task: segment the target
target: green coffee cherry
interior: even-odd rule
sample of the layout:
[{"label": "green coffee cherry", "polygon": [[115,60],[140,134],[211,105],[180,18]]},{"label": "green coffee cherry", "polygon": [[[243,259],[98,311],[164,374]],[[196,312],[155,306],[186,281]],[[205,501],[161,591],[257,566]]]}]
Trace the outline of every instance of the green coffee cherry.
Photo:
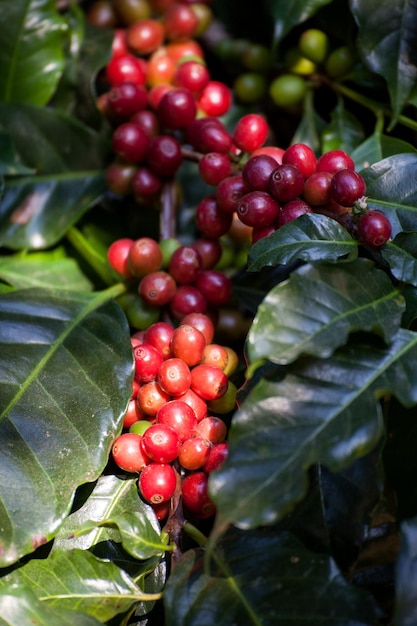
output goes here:
[{"label": "green coffee cherry", "polygon": [[313,73],[316,69],[316,64],[305,56],[303,56],[300,50],[296,48],[292,48],[286,53],[285,60],[286,69],[295,74],[303,76],[307,76]]},{"label": "green coffee cherry", "polygon": [[261,74],[254,72],[246,72],[239,75],[235,80],[233,84],[233,90],[236,98],[242,102],[249,103],[257,102],[263,98],[267,91],[267,82],[265,77]]},{"label": "green coffee cherry", "polygon": [[261,44],[252,44],[247,48],[243,54],[242,59],[242,63],[244,67],[250,70],[257,72],[264,72],[268,70],[271,65],[272,58],[270,52],[267,47]]},{"label": "green coffee cherry", "polygon": [[328,53],[329,43],[327,34],[318,29],[307,29],[301,34],[298,45],[301,54],[315,63],[322,63],[326,58]]},{"label": "green coffee cherry", "polygon": [[325,72],[332,78],[338,78],[348,73],[352,68],[354,64],[354,57],[350,49],[346,46],[341,46],[330,53],[325,63]]},{"label": "green coffee cherry", "polygon": [[158,321],[160,316],[160,309],[157,307],[153,307],[144,302],[142,298],[137,294],[129,303],[125,311],[128,321],[130,326],[138,330],[144,330],[154,323]]},{"label": "green coffee cherry", "polygon": [[272,100],[276,105],[285,108],[291,107],[302,102],[307,92],[307,84],[305,79],[300,76],[293,74],[283,74],[271,81],[269,88],[269,93]]}]

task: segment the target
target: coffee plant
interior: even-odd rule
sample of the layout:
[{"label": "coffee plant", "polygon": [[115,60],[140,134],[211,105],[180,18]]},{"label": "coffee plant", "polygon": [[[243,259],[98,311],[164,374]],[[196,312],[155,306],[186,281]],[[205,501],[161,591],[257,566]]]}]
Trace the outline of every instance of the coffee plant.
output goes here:
[{"label": "coffee plant", "polygon": [[0,9],[0,626],[221,626],[248,625],[411,626],[417,623],[417,133],[417,5],[414,1],[338,0],[227,0],[1,0]]}]

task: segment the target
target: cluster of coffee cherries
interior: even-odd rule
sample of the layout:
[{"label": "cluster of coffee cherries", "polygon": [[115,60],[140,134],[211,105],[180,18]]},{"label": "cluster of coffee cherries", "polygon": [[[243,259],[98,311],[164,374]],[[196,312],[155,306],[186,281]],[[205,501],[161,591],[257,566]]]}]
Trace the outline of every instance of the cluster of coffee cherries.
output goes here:
[{"label": "cluster of coffee cherries", "polygon": [[215,514],[215,506],[208,493],[208,475],[225,460],[228,451],[226,422],[221,417],[233,410],[236,403],[236,387],[230,379],[238,364],[238,357],[235,350],[213,342],[215,327],[210,317],[200,313],[188,314],[177,326],[161,321],[150,325],[146,330],[133,334],[131,338],[135,362],[135,372],[132,395],[124,421],[124,430],[113,444],[112,455],[114,462],[124,471],[139,474],[138,487],[141,495],[154,509],[159,520],[165,519],[169,515],[172,498],[177,494],[181,494],[183,506],[186,514],[197,519],[206,519]]},{"label": "cluster of coffee cherries", "polygon": [[354,218],[359,215],[355,231],[361,242],[372,247],[382,246],[391,237],[391,225],[389,220],[382,212],[366,210],[366,184],[360,173],[356,171],[353,159],[344,150],[330,150],[317,158],[314,152],[307,144],[295,143],[285,150],[277,163],[277,154],[271,155],[266,148],[251,156],[245,163],[240,173],[221,182],[216,193],[227,198],[232,209],[232,197],[237,216],[246,225],[252,228],[252,243],[274,232],[279,228],[306,213],[321,213],[340,221],[341,216],[348,214]]}]

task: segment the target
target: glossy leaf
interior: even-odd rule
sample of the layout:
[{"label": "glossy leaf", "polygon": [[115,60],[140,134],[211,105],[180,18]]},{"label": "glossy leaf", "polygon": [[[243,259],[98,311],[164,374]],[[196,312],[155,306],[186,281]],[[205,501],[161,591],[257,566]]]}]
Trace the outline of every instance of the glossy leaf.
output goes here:
[{"label": "glossy leaf", "polygon": [[21,163],[19,156],[16,151],[10,136],[7,132],[0,132],[0,174],[5,176],[26,174],[33,173],[32,169],[27,167]]},{"label": "glossy leaf", "polygon": [[28,102],[42,106],[48,103],[55,90],[64,68],[64,60],[63,48],[67,35],[67,24],[59,13],[53,0],[2,0],[2,9],[0,13],[0,28],[2,35],[0,50],[0,66],[2,70],[0,78],[0,102]]},{"label": "glossy leaf", "polygon": [[311,213],[300,216],[295,220],[281,227],[271,235],[260,240],[251,247],[248,257],[248,271],[255,271],[267,266],[272,266],[280,264],[288,264],[298,260],[311,261],[317,261],[321,260],[334,261],[343,257],[350,261],[357,256],[357,243],[351,236],[346,229],[335,220],[323,215]]},{"label": "glossy leaf", "polygon": [[319,9],[333,1],[331,0],[294,0],[290,3],[285,0],[273,0],[272,2],[268,1],[267,6],[271,15],[275,22],[275,31],[274,35],[275,43],[279,43],[288,32],[297,25],[302,23],[315,14]]},{"label": "glossy leaf", "polygon": [[290,534],[273,532],[267,533],[261,531],[240,533],[236,530],[227,534],[213,560],[213,572],[209,573],[205,570],[203,552],[189,549],[175,566],[164,593],[167,621],[167,626],[233,626],[238,623],[247,626],[266,626],[291,624],[298,626],[309,624],[313,626],[362,626],[374,624],[376,619],[374,603],[370,595],[348,584],[331,558],[308,550]]},{"label": "glossy leaf", "polygon": [[411,626],[417,621],[417,602],[415,591],[417,580],[417,524],[415,516],[414,518],[404,521],[401,526],[401,548],[399,556],[396,562],[396,568],[395,587],[396,591],[395,618],[394,620],[395,626]]},{"label": "glossy leaf", "polygon": [[376,132],[375,132],[353,150],[350,154],[355,163],[355,168],[359,171],[383,159],[397,154],[409,152],[414,154],[417,150],[412,144],[400,139],[395,138]]},{"label": "glossy leaf", "polygon": [[39,252],[23,255],[19,254],[0,257],[0,278],[16,288],[27,288],[31,287],[64,289],[78,291],[92,291],[92,283],[81,270],[75,259],[67,257],[62,247],[51,251]]},{"label": "glossy leaf", "polygon": [[0,594],[0,626],[21,626],[24,624],[36,624],[36,626],[75,626],[99,626],[102,622],[89,615],[78,611],[60,608],[53,608],[40,601],[33,592],[30,587],[18,586],[10,589]]},{"label": "glossy leaf", "polygon": [[111,562],[106,562],[98,559],[88,551],[74,549],[70,551],[56,551],[47,559],[32,559],[22,567],[0,579],[0,592],[7,593],[16,586],[23,585],[30,588],[40,601],[49,607],[67,610],[76,610],[95,617],[99,622],[105,622],[120,613],[126,612],[136,603],[146,597],[127,574]]},{"label": "glossy leaf", "polygon": [[212,475],[210,480],[211,492],[218,507],[218,526],[221,528],[230,523],[246,528],[275,523],[305,495],[308,468],[318,462],[335,471],[345,468],[354,460],[371,451],[382,436],[383,426],[377,396],[389,393],[395,394],[403,404],[410,406],[417,402],[417,385],[415,375],[417,364],[417,336],[412,332],[400,329],[393,343],[388,348],[363,341],[353,342],[335,352],[331,357],[322,360],[311,358],[301,359],[284,369],[279,369],[279,378],[270,375],[255,386],[233,418],[229,439],[229,455],[224,465]]},{"label": "glossy leaf", "polygon": [[351,0],[350,5],[352,13],[358,23],[359,31],[357,45],[363,60],[369,69],[385,78],[390,95],[394,122],[397,120],[417,82],[417,63],[416,40],[414,26],[417,19],[417,8],[414,3],[403,0]]},{"label": "glossy leaf", "polygon": [[290,279],[272,289],[259,307],[248,335],[247,346],[250,361],[254,362],[260,359],[268,359],[275,363],[284,364],[291,362],[305,352],[322,358],[330,356],[334,350],[345,343],[350,332],[362,330],[377,332],[389,343],[398,330],[405,307],[403,299],[386,274],[375,268],[371,262],[364,259],[357,259],[353,262],[340,265],[319,264],[303,266],[291,274]]},{"label": "glossy leaf", "polygon": [[109,296],[104,293],[91,294],[35,289],[5,293],[0,296],[0,434],[3,444],[0,456],[0,517],[3,521],[0,535],[1,565],[10,564],[52,538],[69,512],[74,492],[78,485],[95,480],[104,469],[111,446],[120,429],[130,396],[133,367],[127,322],[120,308],[112,302],[105,303]]},{"label": "glossy leaf", "polygon": [[417,286],[417,232],[404,232],[398,234],[393,241],[387,242],[381,249],[381,255],[389,264],[390,270],[395,278],[402,282]]},{"label": "glossy leaf", "polygon": [[417,154],[411,153],[403,153],[388,157],[362,170],[361,174],[364,178],[367,185],[368,207],[380,210],[387,214],[391,222],[393,229],[393,238],[401,231],[417,231],[417,181],[415,175],[417,164]]}]

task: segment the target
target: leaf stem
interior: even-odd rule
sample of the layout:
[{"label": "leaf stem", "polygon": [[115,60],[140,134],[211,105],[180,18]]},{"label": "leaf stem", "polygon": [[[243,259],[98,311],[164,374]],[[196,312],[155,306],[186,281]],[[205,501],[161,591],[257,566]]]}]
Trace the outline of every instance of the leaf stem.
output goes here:
[{"label": "leaf stem", "polygon": [[89,264],[103,281],[106,284],[110,286],[120,279],[115,273],[104,258],[77,227],[71,227],[66,234],[67,239],[77,251]]}]

